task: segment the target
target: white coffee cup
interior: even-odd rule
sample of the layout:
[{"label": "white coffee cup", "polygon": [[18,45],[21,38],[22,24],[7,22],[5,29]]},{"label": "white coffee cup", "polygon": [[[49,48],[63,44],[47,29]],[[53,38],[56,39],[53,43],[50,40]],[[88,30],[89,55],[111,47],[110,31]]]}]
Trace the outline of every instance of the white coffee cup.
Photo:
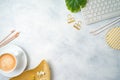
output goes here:
[{"label": "white coffee cup", "polygon": [[0,54],[0,72],[3,73],[9,73],[14,71],[17,67],[19,63],[21,52],[17,51],[14,51],[8,50],[6,51],[2,51]]}]

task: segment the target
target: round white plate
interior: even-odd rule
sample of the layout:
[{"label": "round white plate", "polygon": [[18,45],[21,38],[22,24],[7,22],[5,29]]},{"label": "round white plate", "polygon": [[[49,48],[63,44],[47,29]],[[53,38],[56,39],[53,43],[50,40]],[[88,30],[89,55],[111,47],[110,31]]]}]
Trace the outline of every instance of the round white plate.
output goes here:
[{"label": "round white plate", "polygon": [[[11,50],[9,51],[13,50],[14,51],[20,51],[22,55],[20,56],[20,60],[18,65],[14,71],[9,73],[5,73],[1,72],[0,73],[7,77],[13,77],[18,75],[22,73],[25,69],[27,65],[27,58],[26,54],[23,49],[17,46],[17,45],[9,44],[11,45],[4,46],[4,47],[0,49],[0,52],[7,51]],[[14,53],[13,54],[14,56]]]}]

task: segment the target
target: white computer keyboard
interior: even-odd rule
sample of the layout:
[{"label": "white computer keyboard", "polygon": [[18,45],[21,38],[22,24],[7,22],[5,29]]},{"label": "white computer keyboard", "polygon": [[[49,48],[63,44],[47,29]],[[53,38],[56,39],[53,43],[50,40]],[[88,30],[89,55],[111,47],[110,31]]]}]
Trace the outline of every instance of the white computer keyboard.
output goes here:
[{"label": "white computer keyboard", "polygon": [[89,24],[97,22],[103,20],[114,17],[119,16],[120,16],[120,0],[88,0],[88,2],[85,8],[82,9],[81,12],[86,24]]}]

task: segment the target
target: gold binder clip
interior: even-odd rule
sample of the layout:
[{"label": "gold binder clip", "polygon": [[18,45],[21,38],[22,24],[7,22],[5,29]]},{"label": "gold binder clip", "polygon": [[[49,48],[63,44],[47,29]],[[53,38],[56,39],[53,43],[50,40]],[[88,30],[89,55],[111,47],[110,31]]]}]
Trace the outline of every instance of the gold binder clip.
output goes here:
[{"label": "gold binder clip", "polygon": [[67,22],[70,23],[75,22],[74,16],[73,18],[71,14],[68,14],[67,19],[68,17]]},{"label": "gold binder clip", "polygon": [[78,21],[78,23],[76,23],[72,26],[78,30],[80,30],[81,26],[81,21]]}]

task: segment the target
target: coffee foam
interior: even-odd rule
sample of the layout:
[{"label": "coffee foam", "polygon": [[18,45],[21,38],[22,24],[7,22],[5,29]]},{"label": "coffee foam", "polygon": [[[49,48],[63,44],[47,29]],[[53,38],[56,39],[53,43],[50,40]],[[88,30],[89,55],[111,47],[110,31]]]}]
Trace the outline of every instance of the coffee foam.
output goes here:
[{"label": "coffee foam", "polygon": [[16,65],[16,60],[14,56],[8,53],[6,53],[0,56],[0,67],[2,70],[8,72],[6,71],[11,71],[13,68],[14,70],[14,68]]}]

